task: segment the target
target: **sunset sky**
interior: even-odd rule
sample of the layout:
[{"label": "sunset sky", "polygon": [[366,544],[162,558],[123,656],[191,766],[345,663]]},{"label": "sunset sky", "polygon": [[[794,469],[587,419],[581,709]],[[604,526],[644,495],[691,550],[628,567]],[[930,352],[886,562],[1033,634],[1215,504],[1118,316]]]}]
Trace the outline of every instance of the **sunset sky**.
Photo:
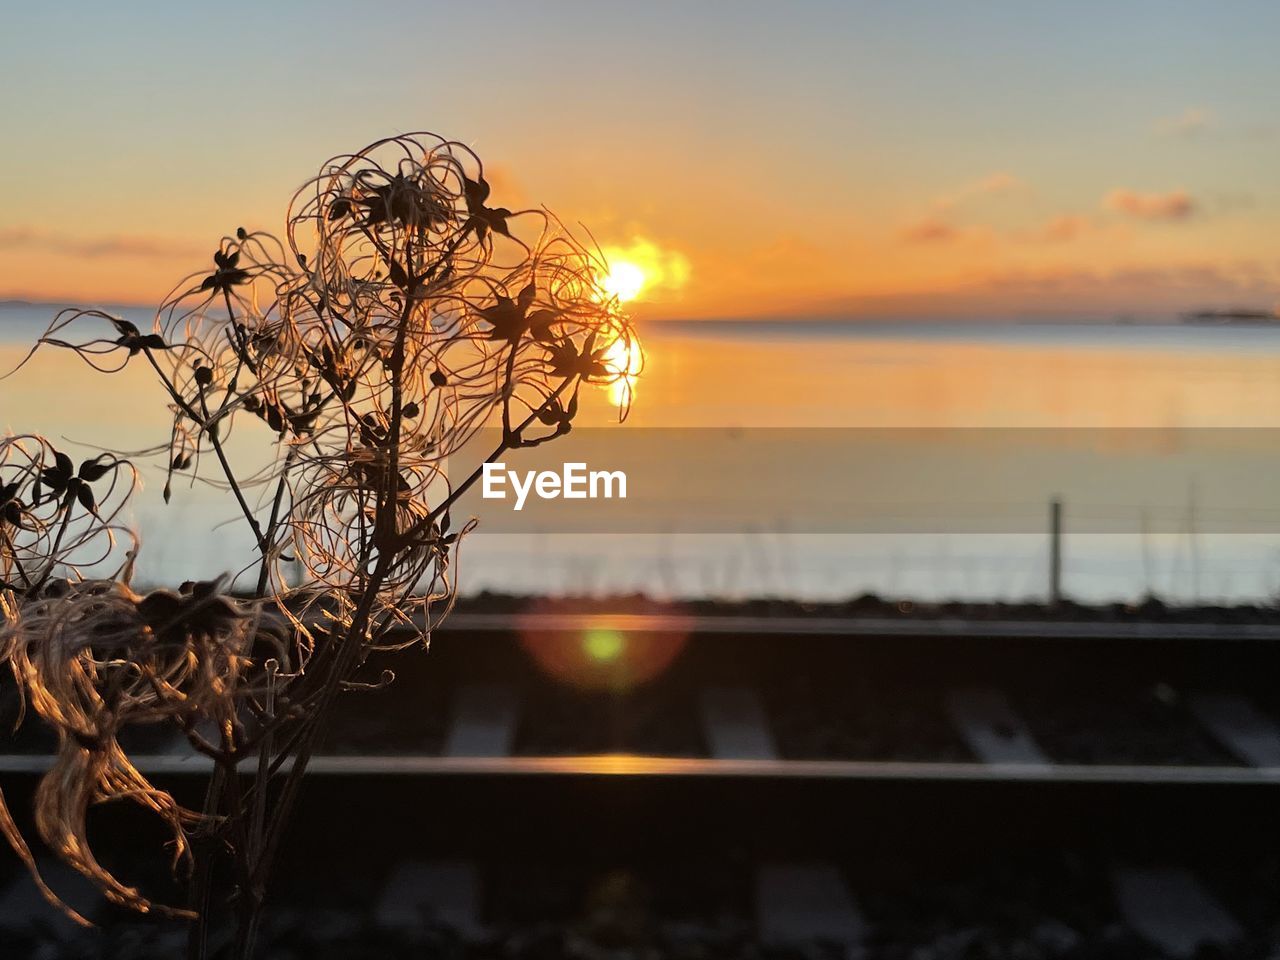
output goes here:
[{"label": "sunset sky", "polygon": [[0,94],[5,128],[0,159],[0,298],[147,304],[156,301],[180,276],[203,266],[219,236],[241,226],[279,230],[291,191],[326,157],[391,133],[427,129],[470,143],[487,161],[496,201],[507,206],[544,203],[650,273],[640,312],[654,318],[762,316],[952,317],[1103,316],[1280,304],[1280,6],[1273,2],[1191,3],[999,2],[597,3],[404,3],[28,4],[8,9],[0,39]]}]

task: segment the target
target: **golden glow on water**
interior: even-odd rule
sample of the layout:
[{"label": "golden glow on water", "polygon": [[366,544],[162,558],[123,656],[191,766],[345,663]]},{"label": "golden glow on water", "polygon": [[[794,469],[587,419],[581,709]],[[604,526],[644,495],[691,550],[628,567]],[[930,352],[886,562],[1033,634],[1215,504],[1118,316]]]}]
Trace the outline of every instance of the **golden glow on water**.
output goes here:
[{"label": "golden glow on water", "polygon": [[[660,322],[643,327],[644,353],[619,341],[606,358],[612,370],[645,371],[628,424],[640,427],[808,426],[943,427],[1131,427],[1280,426],[1280,350],[1217,350],[1208,336],[1205,350],[1111,349],[1103,343],[1088,347],[911,340],[907,338],[750,338],[664,331]],[[162,394],[146,365],[135,364],[110,379],[91,371],[66,351],[44,350],[0,386],[0,429],[42,432],[58,440],[138,450],[167,437],[171,417]],[[623,379],[593,393],[582,414],[582,427],[612,422],[628,384]],[[28,351],[25,344],[0,344],[0,372],[14,368]],[[246,444],[257,444],[252,423],[236,431]]]},{"label": "golden glow on water", "polygon": [[645,364],[642,395],[632,408],[629,423],[643,427],[1184,427],[1280,425],[1280,350],[1218,350],[1207,336],[1205,350],[1110,347],[1103,341],[1079,346],[974,342],[886,337],[746,337],[715,334],[712,325],[704,335],[664,330],[659,322],[644,328]]},{"label": "golden glow on water", "polygon": [[602,359],[613,375],[621,375],[608,384],[609,403],[615,407],[629,405],[635,394],[636,379],[643,369],[645,362],[645,356],[637,342],[626,343],[622,340],[615,340],[610,346]]}]

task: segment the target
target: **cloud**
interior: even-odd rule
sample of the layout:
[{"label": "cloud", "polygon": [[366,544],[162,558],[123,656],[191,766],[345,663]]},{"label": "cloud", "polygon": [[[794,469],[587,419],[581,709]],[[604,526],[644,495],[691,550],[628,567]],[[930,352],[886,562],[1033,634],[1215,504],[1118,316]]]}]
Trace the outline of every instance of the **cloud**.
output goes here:
[{"label": "cloud", "polygon": [[952,192],[934,199],[928,215],[904,227],[899,233],[900,239],[909,243],[923,244],[990,239],[991,228],[981,226],[961,227],[949,222],[948,218],[956,208],[979,198],[1006,195],[1025,189],[1025,181],[1006,171],[998,171],[962,185]]},{"label": "cloud", "polygon": [[1137,312],[1189,310],[1216,303],[1244,303],[1272,304],[1280,294],[1280,273],[1272,263],[1244,260],[1219,262],[1205,261],[1163,265],[1137,264],[1098,271],[1066,267],[1031,270],[1013,270],[985,275],[976,285],[1017,302],[1022,298],[1029,304],[1039,297],[1064,306],[1078,305],[1099,312],[1126,310]]},{"label": "cloud", "polygon": [[1022,179],[1006,171],[997,171],[981,178],[967,183],[950,193],[939,197],[933,202],[936,210],[945,211],[973,199],[989,196],[1002,196],[1011,194],[1025,189],[1026,185]]},{"label": "cloud", "polygon": [[948,243],[960,239],[961,233],[956,227],[937,217],[928,217],[904,228],[900,233],[901,239],[909,243]]},{"label": "cloud", "polygon": [[1180,115],[1159,119],[1154,126],[1155,131],[1159,136],[1182,138],[1189,138],[1199,135],[1210,122],[1211,116],[1207,109],[1196,107],[1189,107]]},{"label": "cloud", "polygon": [[1043,240],[1051,242],[1065,242],[1073,240],[1093,229],[1093,223],[1088,217],[1078,214],[1063,214],[1050,219],[1038,232],[1038,237]]},{"label": "cloud", "polygon": [[157,259],[187,259],[209,252],[188,242],[166,238],[135,235],[82,237],[40,230],[26,225],[0,229],[0,250],[8,251],[37,249],[65,256],[89,259],[112,258]]},{"label": "cloud", "polygon": [[988,224],[975,224],[957,225],[944,217],[930,216],[908,224],[898,232],[899,241],[910,244],[929,245],[939,245],[962,244],[976,248],[988,247],[998,239],[998,233]]},{"label": "cloud", "polygon": [[1036,318],[1066,320],[1112,318],[1120,316],[1166,320],[1192,310],[1216,306],[1248,306],[1269,309],[1280,303],[1280,265],[1264,261],[1206,261],[1167,265],[1127,265],[1108,270],[1057,267],[980,270],[954,277],[931,288],[836,298],[809,305],[809,315],[880,318],[892,316],[934,320],[949,318]]},{"label": "cloud", "polygon": [[1141,194],[1129,189],[1122,188],[1111,191],[1104,199],[1103,207],[1111,211],[1144,220],[1185,220],[1195,212],[1196,204],[1192,197],[1184,190],[1179,189],[1164,193]]}]

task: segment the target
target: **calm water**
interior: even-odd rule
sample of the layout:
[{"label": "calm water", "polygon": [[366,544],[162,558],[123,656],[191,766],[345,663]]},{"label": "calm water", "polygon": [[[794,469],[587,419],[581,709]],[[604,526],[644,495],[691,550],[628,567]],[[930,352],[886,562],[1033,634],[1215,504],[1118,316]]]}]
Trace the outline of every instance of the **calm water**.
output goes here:
[{"label": "calm water", "polygon": [[[1244,327],[963,324],[708,323],[652,325],[642,331],[649,361],[626,430],[654,426],[736,427],[1171,427],[1280,426],[1280,328]],[[605,592],[641,589],[663,595],[747,595],[761,593],[829,598],[868,590],[921,597],[1028,597],[1044,593],[1047,543],[1043,535],[802,535],[789,533],[784,508],[735,534],[563,535],[474,535],[463,550],[461,567],[464,586],[539,592]],[[1190,494],[1186,523],[1139,536],[1074,533],[1066,541],[1065,583],[1069,592],[1087,599],[1131,597],[1149,590],[1180,598],[1268,598],[1280,588],[1280,536],[1205,533],[1197,528]],[[167,437],[164,404],[141,368],[114,379],[94,374],[68,355],[49,351],[0,386],[2,426],[16,432],[38,430],[66,442],[137,450]],[[145,540],[140,576],[169,582],[236,567],[249,548],[224,500],[202,489],[179,491],[166,509],[153,476],[137,502],[136,520]],[[54,312],[44,307],[0,306],[0,366],[11,367]],[[583,412],[583,424],[609,422],[608,397],[599,390]],[[150,325],[146,313],[128,313],[141,328]],[[678,532],[679,516],[660,528]]]}]

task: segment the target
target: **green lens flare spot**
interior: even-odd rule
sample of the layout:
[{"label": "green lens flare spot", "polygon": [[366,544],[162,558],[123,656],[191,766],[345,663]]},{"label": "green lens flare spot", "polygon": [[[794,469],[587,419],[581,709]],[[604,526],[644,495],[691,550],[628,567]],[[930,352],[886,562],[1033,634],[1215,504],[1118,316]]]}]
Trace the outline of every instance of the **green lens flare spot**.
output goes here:
[{"label": "green lens flare spot", "polygon": [[623,635],[615,630],[600,628],[594,628],[587,631],[583,639],[583,650],[590,659],[598,663],[610,663],[617,660],[624,653],[625,643]]}]

